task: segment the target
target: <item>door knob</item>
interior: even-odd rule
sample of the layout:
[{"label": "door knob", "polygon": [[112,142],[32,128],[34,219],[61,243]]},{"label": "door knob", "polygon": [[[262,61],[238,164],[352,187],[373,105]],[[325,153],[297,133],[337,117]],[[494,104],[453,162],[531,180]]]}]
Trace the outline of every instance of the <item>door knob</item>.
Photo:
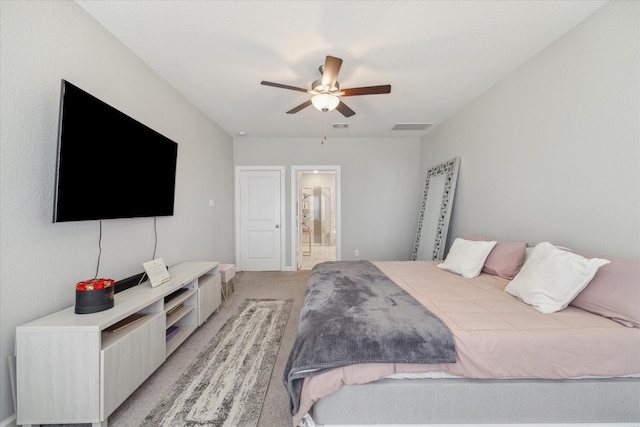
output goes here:
[{"label": "door knob", "polygon": [[275,228],[279,228],[280,227],[278,223],[277,225],[276,223]]}]

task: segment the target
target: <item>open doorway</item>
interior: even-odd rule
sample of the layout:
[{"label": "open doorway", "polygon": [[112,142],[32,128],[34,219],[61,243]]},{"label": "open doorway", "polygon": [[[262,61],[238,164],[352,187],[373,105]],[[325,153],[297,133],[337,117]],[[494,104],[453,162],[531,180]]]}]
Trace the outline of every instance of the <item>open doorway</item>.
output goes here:
[{"label": "open doorway", "polygon": [[325,261],[340,260],[340,181],[339,166],[293,166],[292,171],[293,182],[292,193],[292,207],[294,211],[292,225],[294,229],[291,234],[294,238],[292,244],[293,252],[295,256],[294,264],[298,270],[310,270],[315,264]]}]

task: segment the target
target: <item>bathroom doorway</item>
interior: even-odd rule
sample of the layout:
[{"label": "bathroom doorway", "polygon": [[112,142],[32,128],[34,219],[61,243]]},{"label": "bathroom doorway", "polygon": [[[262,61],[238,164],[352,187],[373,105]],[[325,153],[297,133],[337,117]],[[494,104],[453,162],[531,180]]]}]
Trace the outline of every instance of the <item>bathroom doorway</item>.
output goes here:
[{"label": "bathroom doorway", "polygon": [[314,265],[320,262],[340,260],[339,244],[340,238],[340,211],[339,166],[319,166],[315,167],[301,166],[291,168],[295,183],[292,187],[295,195],[295,215],[292,224],[296,230],[291,234],[295,237],[294,250],[296,270],[311,270]]}]

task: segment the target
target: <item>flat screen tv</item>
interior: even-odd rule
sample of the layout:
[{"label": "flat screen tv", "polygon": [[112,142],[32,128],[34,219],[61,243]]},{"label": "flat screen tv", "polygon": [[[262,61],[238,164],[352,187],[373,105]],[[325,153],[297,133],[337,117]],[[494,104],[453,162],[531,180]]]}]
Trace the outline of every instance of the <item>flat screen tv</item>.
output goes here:
[{"label": "flat screen tv", "polygon": [[62,81],[59,122],[55,197],[53,222],[60,222],[143,217],[173,216],[178,144],[65,80]]}]

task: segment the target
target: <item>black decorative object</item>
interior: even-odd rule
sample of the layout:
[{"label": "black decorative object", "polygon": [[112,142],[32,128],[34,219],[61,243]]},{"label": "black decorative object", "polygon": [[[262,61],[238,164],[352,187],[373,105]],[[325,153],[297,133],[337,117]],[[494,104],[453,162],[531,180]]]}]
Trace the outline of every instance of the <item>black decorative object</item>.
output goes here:
[{"label": "black decorative object", "polygon": [[114,288],[112,279],[93,279],[83,282],[79,282],[76,286],[76,294],[75,313],[80,314],[88,314],[103,311],[114,307]]}]

